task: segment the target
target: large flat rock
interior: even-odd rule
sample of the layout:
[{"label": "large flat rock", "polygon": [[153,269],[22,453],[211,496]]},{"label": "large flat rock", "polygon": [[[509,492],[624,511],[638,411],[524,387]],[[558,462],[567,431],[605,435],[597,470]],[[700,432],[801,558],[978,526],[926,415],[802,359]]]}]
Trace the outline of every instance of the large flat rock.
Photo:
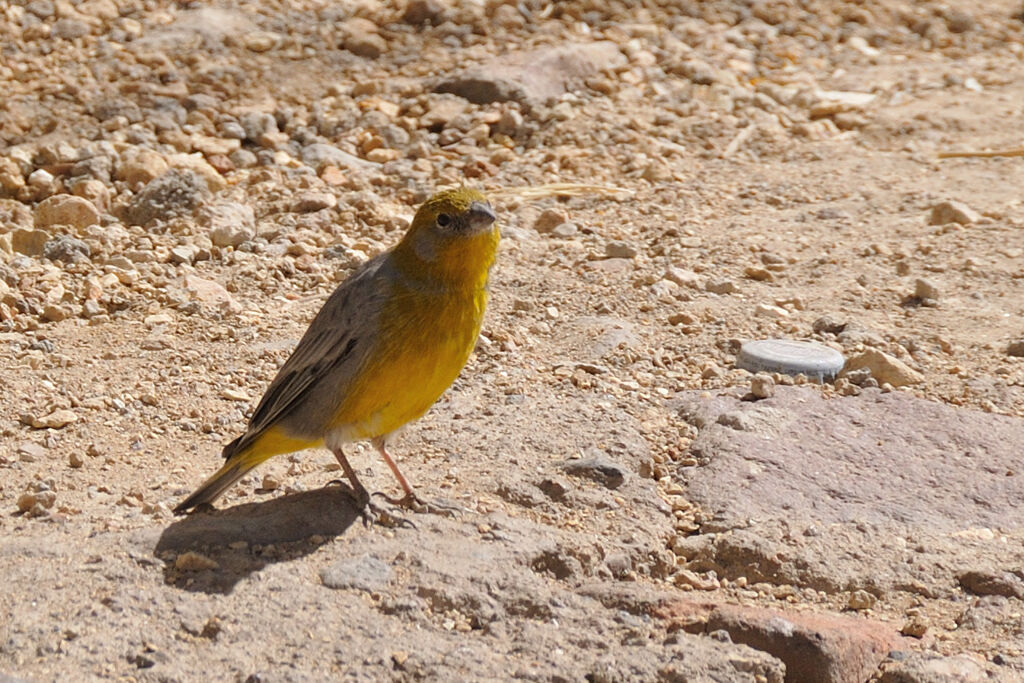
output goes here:
[{"label": "large flat rock", "polygon": [[699,429],[690,451],[701,464],[678,472],[689,496],[704,512],[702,532],[714,535],[695,555],[697,565],[750,579],[792,583],[826,589],[909,587],[921,591],[948,591],[956,587],[956,570],[1007,571],[1021,563],[1024,516],[1019,505],[1024,496],[1024,420],[945,406],[897,392],[868,391],[856,397],[826,399],[817,388],[780,387],[772,399],[745,402],[737,393],[709,397],[694,393],[680,396],[675,404],[681,418]]}]

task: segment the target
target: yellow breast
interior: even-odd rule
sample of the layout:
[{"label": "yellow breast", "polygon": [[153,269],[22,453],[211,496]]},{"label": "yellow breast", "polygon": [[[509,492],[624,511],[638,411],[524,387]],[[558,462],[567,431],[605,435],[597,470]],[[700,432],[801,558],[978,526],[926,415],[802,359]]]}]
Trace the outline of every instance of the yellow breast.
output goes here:
[{"label": "yellow breast", "polygon": [[380,343],[343,400],[331,427],[340,430],[345,440],[367,439],[388,434],[423,415],[453,382],[460,373],[475,345],[480,329],[487,298],[486,289],[466,293],[401,291],[395,296],[386,310],[382,311]]}]

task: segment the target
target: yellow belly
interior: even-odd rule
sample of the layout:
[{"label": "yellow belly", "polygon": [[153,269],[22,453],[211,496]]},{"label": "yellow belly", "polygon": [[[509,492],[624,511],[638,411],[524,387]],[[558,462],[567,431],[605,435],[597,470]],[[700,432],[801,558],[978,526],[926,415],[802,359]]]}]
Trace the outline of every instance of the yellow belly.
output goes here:
[{"label": "yellow belly", "polygon": [[484,289],[462,295],[399,296],[392,307],[382,313],[379,345],[358,377],[344,393],[343,399],[331,427],[346,441],[369,439],[388,434],[423,415],[457,378],[474,347],[479,333],[487,295]]}]

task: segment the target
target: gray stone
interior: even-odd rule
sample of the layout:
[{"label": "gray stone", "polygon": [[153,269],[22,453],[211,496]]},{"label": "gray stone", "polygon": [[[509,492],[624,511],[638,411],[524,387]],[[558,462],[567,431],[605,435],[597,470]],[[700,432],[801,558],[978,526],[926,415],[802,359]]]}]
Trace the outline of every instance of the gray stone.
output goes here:
[{"label": "gray stone", "polygon": [[568,474],[593,480],[608,488],[613,489],[618,488],[626,481],[627,473],[625,469],[602,453],[598,453],[582,459],[564,461],[561,468]]},{"label": "gray stone", "polygon": [[507,101],[515,101],[529,108],[550,103],[579,84],[586,78],[606,69],[614,68],[626,62],[616,43],[608,41],[565,45],[509,54],[494,59],[481,66],[444,78],[435,88],[436,92],[456,94],[476,104]]},{"label": "gray stone", "polygon": [[59,235],[46,242],[43,248],[43,256],[49,259],[70,263],[88,261],[91,254],[90,247],[83,241],[67,235]]},{"label": "gray stone", "polygon": [[173,169],[149,182],[130,202],[125,217],[131,224],[144,226],[156,222],[191,213],[211,195],[206,181],[196,171]]},{"label": "gray stone", "polygon": [[374,592],[382,590],[387,587],[392,575],[391,567],[383,561],[368,554],[363,555],[338,561],[321,570],[320,577],[324,585],[333,589],[353,589],[368,592]]}]

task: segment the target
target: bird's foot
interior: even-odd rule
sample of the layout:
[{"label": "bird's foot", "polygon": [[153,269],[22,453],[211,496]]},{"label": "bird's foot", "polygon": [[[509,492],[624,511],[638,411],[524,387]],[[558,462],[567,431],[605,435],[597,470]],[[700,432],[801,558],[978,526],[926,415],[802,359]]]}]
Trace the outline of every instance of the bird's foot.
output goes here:
[{"label": "bird's foot", "polygon": [[435,501],[424,501],[418,497],[415,493],[410,492],[400,498],[396,498],[390,497],[381,492],[377,492],[373,495],[381,497],[389,503],[394,506],[420,513],[432,514],[449,517],[455,517],[456,513],[465,511],[461,507]]},{"label": "bird's foot", "polygon": [[362,486],[356,489],[346,482],[339,480],[332,480],[328,485],[339,485],[348,497],[352,500],[354,507],[358,510],[365,527],[374,524],[390,528],[417,528],[413,522],[373,503],[369,494]]}]

